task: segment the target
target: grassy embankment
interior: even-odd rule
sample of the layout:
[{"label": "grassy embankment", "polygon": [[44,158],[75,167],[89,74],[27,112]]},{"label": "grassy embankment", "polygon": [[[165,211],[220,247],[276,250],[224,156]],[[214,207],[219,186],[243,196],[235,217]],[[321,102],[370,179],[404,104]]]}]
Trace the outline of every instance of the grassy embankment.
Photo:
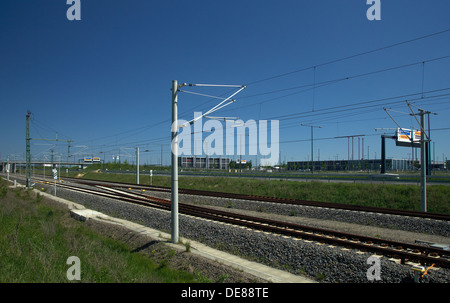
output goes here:
[{"label": "grassy embankment", "polygon": [[[262,180],[247,178],[203,177],[187,177],[179,176],[179,188],[229,192],[296,199],[352,204],[399,209],[420,211],[420,187],[416,185],[382,184],[341,183],[306,182],[275,180]],[[450,214],[450,186],[439,185],[427,186],[427,212],[433,212]],[[136,183],[135,174],[119,174],[101,173],[93,171],[87,171],[81,178],[131,183]],[[165,186],[170,187],[170,176],[152,176],[152,185]],[[140,184],[150,185],[150,177],[146,175],[140,175]]]},{"label": "grassy embankment", "polygon": [[35,282],[50,283],[70,282],[66,275],[72,263],[67,266],[67,259],[71,256],[77,256],[80,260],[81,282],[149,282],[153,283],[164,282],[196,282],[196,276],[187,272],[169,269],[166,262],[156,263],[149,257],[139,252],[133,252],[127,245],[100,235],[90,227],[71,218],[66,208],[54,202],[45,200],[43,196],[22,188],[12,189],[7,187],[7,183],[0,178],[0,283],[31,283]]}]

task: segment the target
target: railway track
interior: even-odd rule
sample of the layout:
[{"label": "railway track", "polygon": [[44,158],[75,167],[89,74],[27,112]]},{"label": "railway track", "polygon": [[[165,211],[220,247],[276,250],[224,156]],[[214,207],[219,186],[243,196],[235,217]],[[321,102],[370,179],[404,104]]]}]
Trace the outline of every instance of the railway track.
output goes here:
[{"label": "railway track", "polygon": [[[314,201],[260,196],[209,191],[189,189],[179,189],[180,194],[215,197],[224,198],[245,200],[265,202],[279,203],[295,205],[309,206],[327,208],[338,209],[386,214],[415,217],[439,220],[450,221],[450,215],[446,214],[394,209],[353,205],[338,203]],[[105,181],[86,180],[74,179],[67,179],[80,184],[91,185],[95,184],[104,185],[114,185],[117,187],[150,190],[164,192],[170,192],[172,188],[168,187],[143,185]]]},{"label": "railway track", "polygon": [[[179,212],[183,214],[221,222],[280,235],[342,247],[368,252],[400,260],[403,265],[409,262],[418,263],[425,266],[435,266],[445,268],[450,268],[450,252],[442,249],[423,245],[400,242],[325,229],[297,224],[222,211],[183,203],[179,203]],[[147,186],[126,185],[107,182],[93,182],[84,180],[78,183],[92,187],[84,188],[63,183],[56,183],[59,187],[128,202],[170,211],[171,201],[150,196],[141,192],[134,192],[133,189],[148,189]],[[160,189],[166,191],[166,187]]]}]

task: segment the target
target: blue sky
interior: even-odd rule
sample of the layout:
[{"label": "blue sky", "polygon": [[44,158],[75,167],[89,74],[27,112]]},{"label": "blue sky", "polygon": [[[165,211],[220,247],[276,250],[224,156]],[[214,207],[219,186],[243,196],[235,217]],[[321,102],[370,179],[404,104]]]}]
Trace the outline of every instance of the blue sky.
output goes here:
[{"label": "blue sky", "polygon": [[[403,128],[418,126],[405,101],[410,100],[413,105],[439,114],[431,117],[432,137],[436,161],[450,155],[449,125],[450,99],[450,2],[446,0],[419,1],[411,0],[381,1],[381,21],[369,21],[365,15],[369,7],[364,0],[334,1],[330,0],[264,1],[219,1],[81,0],[81,21],[69,21],[65,15],[69,7],[64,0],[29,1],[1,0],[0,5],[0,99],[2,106],[0,125],[0,159],[8,156],[25,158],[25,116],[28,109],[32,112],[31,138],[56,138],[73,141],[71,151],[75,158],[103,153],[107,160],[120,153],[122,158],[134,162],[134,147],[151,152],[141,154],[141,163],[159,163],[162,147],[164,164],[169,164],[171,104],[171,82],[223,84],[246,84],[247,88],[236,96],[236,102],[214,115],[238,117],[243,120],[279,120],[279,145],[282,161],[310,160],[310,128],[299,124],[310,124],[323,127],[314,129],[314,157],[322,159],[347,159],[347,139],[332,139],[336,137],[364,134],[364,154],[380,158],[380,132],[374,128],[395,128],[396,124],[382,108],[391,108],[390,114]],[[194,118],[194,111],[206,111],[218,102],[213,99],[180,92],[179,99],[180,118],[188,120]],[[32,140],[32,158],[49,157],[50,149],[67,158],[67,143]],[[387,157],[410,158],[411,148],[396,147],[393,140],[387,142]],[[193,87],[186,90],[217,96],[226,96],[230,89]],[[354,159],[358,154],[358,138],[354,140]]]}]

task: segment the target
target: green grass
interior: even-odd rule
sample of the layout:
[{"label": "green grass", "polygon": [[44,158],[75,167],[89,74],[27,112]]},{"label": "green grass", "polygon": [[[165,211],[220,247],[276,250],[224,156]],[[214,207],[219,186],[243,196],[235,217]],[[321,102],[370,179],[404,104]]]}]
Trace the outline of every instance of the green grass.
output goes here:
[{"label": "green grass", "polygon": [[150,257],[139,252],[132,252],[131,248],[122,243],[100,235],[87,225],[70,218],[67,209],[55,202],[47,201],[40,195],[24,189],[7,189],[5,181],[0,179],[0,283],[31,283],[35,282],[50,283],[59,283],[70,282],[67,278],[66,274],[71,265],[66,263],[69,256],[77,256],[80,260],[81,282],[97,282],[102,283],[117,282],[128,283],[126,282],[159,283],[176,282],[180,283],[197,281],[195,275],[183,271],[173,270],[164,264],[154,262]]},{"label": "green grass", "polygon": [[[240,193],[254,195],[269,196],[305,200],[310,200],[369,206],[420,211],[420,187],[415,185],[385,184],[345,183],[307,182],[276,180],[263,180],[247,178],[205,177],[181,177],[179,179],[179,188]],[[438,185],[427,186],[427,210],[430,212],[450,214],[450,186]],[[82,178],[131,183],[136,183],[135,174],[119,174],[99,173],[89,170]],[[152,185],[171,187],[169,176],[153,176]],[[148,175],[140,175],[140,184],[150,185],[150,179]]]}]

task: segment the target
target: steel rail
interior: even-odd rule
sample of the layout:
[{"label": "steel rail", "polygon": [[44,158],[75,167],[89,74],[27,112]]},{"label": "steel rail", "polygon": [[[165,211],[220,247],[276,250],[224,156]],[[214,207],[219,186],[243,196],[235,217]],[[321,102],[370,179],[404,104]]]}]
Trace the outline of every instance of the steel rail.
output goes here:
[{"label": "steel rail", "polygon": [[[381,213],[386,214],[415,217],[439,220],[450,221],[450,215],[446,214],[394,209],[356,205],[328,202],[302,200],[294,199],[271,197],[251,195],[231,193],[207,191],[203,190],[183,189],[179,189],[179,194],[197,195],[223,198],[247,200],[265,202],[280,203],[293,205],[297,205],[318,207],[367,212]],[[82,184],[90,185],[94,184],[113,185],[117,187],[123,187],[137,189],[142,189],[166,192],[170,192],[170,187],[142,185],[139,185],[128,183],[105,181],[70,179],[71,181]]]},{"label": "steel rail", "polygon": [[[388,240],[320,228],[311,227],[303,225],[239,214],[223,211],[183,203],[179,203],[180,213],[241,226],[277,234],[334,245],[371,252],[399,259],[403,265],[408,261],[419,263],[423,265],[430,265],[434,264],[439,267],[450,268],[449,252],[442,249],[421,245]],[[149,196],[141,193],[129,192],[102,185],[94,185],[98,188],[111,191],[113,194],[72,186],[65,184],[58,184],[58,186],[87,193],[94,194],[110,198],[119,199],[124,201],[166,210],[170,210],[171,201],[164,199]]]}]

